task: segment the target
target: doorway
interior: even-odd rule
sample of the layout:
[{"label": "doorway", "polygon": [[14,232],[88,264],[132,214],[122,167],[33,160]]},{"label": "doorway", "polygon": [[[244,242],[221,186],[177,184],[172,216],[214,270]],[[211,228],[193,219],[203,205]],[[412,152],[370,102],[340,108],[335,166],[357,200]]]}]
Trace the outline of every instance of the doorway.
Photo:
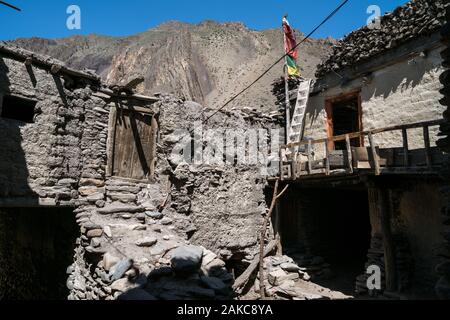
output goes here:
[{"label": "doorway", "polygon": [[335,291],[354,296],[355,290],[356,278],[365,272],[365,265],[370,244],[372,230],[370,222],[368,195],[367,189],[361,186],[335,188],[325,187],[309,188],[294,188],[281,202],[281,236],[285,253],[291,257],[302,267],[306,268],[311,276],[313,282]]},{"label": "doorway", "polygon": [[80,233],[79,227],[76,222],[72,208],[0,208],[0,300],[66,300],[70,292],[66,286],[67,275],[66,270],[72,264],[76,240]]},{"label": "doorway", "polygon": [[[327,126],[328,136],[331,137],[362,131],[362,122],[361,101],[359,93],[351,93],[353,94],[348,94],[331,99],[326,102],[326,107],[328,123]],[[336,142],[332,142],[330,150],[346,150],[346,141],[338,141]],[[358,137],[350,140],[352,147],[361,147],[363,143],[362,139]]]}]

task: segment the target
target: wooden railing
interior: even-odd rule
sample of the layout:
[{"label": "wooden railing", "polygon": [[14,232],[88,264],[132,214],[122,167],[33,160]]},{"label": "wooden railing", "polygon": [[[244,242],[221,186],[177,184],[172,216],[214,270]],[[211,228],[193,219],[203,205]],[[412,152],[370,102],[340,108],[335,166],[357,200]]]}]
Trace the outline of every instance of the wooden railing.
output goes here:
[{"label": "wooden railing", "polygon": [[[313,174],[313,164],[314,160],[313,145],[325,144],[324,174],[329,176],[331,171],[330,164],[330,156],[335,142],[345,141],[346,147],[347,166],[348,173],[354,173],[353,158],[351,140],[359,138],[363,141],[366,137],[370,144],[369,149],[373,164],[373,169],[376,175],[380,175],[381,170],[380,162],[380,158],[377,150],[378,148],[375,142],[374,135],[389,132],[400,131],[402,135],[403,147],[403,167],[410,167],[410,153],[408,139],[408,130],[423,128],[423,143],[425,155],[426,166],[430,169],[433,165],[432,158],[432,151],[430,137],[430,127],[440,126],[445,120],[436,120],[403,125],[399,125],[383,128],[352,133],[326,138],[314,140],[303,141],[286,145],[280,148],[280,172],[281,178],[286,177],[284,174],[286,166],[290,166],[288,178],[292,176],[297,177],[295,165],[299,163],[301,172],[302,164],[306,164],[305,171],[309,174]],[[306,147],[306,152],[298,153],[294,153],[294,147]],[[301,156],[308,157],[306,161],[301,160]],[[291,159],[287,159],[289,155]]]}]

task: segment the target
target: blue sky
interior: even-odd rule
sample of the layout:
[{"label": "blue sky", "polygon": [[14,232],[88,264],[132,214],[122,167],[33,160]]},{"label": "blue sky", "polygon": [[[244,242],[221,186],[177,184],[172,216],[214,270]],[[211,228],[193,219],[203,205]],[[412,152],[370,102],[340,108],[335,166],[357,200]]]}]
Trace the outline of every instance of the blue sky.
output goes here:
[{"label": "blue sky", "polygon": [[[283,13],[289,13],[291,24],[306,34],[343,0],[204,0],[129,0],[125,1],[107,0],[5,0],[23,9],[21,13],[0,5],[0,40],[8,40],[20,37],[28,37],[35,36],[49,38],[59,38],[77,34],[89,34],[93,33],[105,35],[124,36],[141,32],[167,21],[174,20],[195,23],[208,19],[224,22],[229,21],[239,21],[245,23],[250,28],[259,30],[279,27]],[[322,37],[331,36],[338,38],[351,31],[365,24],[369,16],[366,12],[369,5],[379,5],[383,14],[408,1],[405,0],[350,0],[346,7],[332,20],[319,30],[314,37]],[[73,3],[81,8],[81,30],[68,30],[66,26],[67,15],[66,8]]]}]

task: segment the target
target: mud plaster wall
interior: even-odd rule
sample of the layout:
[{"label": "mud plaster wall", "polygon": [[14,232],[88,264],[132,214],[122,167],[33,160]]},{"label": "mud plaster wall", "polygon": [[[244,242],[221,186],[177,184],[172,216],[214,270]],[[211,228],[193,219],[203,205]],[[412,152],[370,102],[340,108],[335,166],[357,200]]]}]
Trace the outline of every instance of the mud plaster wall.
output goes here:
[{"label": "mud plaster wall", "polygon": [[[407,124],[438,119],[442,119],[442,112],[446,109],[438,103],[442,96],[438,91],[442,86],[438,79],[443,70],[441,64],[442,60],[439,53],[443,48],[438,48],[429,52],[426,57],[417,57],[408,61],[403,61],[374,72],[372,81],[365,83],[362,78],[356,79],[344,87],[336,87],[328,89],[324,92],[310,98],[306,119],[305,135],[318,139],[327,138],[325,100],[360,90],[362,103],[362,122],[363,130],[377,129],[402,124]],[[402,147],[402,141],[401,132],[375,134],[375,141],[381,147]],[[423,149],[423,134],[422,129],[408,129],[410,149]],[[438,127],[432,127],[429,132],[433,147],[437,139]],[[315,150],[319,156],[324,152],[323,145],[318,145]]]}]

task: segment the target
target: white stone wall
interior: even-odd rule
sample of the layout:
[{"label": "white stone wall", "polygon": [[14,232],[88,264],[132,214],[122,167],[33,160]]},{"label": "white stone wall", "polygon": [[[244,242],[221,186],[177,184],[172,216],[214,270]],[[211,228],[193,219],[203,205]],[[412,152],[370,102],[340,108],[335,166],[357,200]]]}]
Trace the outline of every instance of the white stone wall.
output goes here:
[{"label": "white stone wall", "polygon": [[[363,130],[375,129],[404,124],[409,124],[424,121],[441,119],[445,108],[438,103],[442,96],[439,92],[441,85],[438,79],[443,70],[439,53],[443,48],[440,47],[429,52],[426,57],[417,56],[411,60],[403,61],[374,72],[372,80],[368,83],[364,83],[362,78],[354,80],[345,87],[335,87],[310,98],[306,119],[305,135],[314,139],[318,139],[327,137],[326,126],[326,117],[325,104],[328,99],[337,97],[343,94],[360,90],[362,105],[362,118]],[[401,132],[376,134],[375,141],[381,147],[402,147],[402,141]],[[423,129],[413,129],[408,131],[410,149],[423,149]],[[438,127],[430,128],[430,137],[434,146],[437,139]],[[316,145],[316,154],[321,155],[324,150],[324,145]]]}]

